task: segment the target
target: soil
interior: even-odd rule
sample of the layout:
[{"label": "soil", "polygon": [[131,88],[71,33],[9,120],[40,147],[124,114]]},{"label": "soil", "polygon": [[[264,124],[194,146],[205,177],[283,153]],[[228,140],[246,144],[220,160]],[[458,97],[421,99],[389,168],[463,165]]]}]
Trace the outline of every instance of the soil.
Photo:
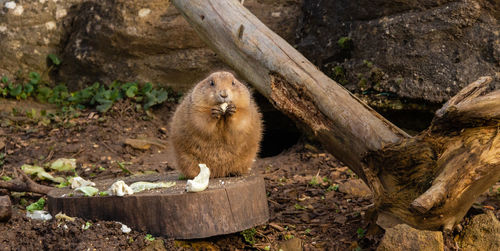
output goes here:
[{"label": "soil", "polygon": [[[253,250],[277,250],[281,245],[290,244],[293,239],[301,241],[305,250],[375,250],[384,232],[370,223],[371,196],[356,197],[339,191],[338,186],[348,180],[357,179],[356,175],[332,156],[313,143],[302,139],[293,146],[274,156],[258,159],[253,168],[265,178],[270,215],[268,224],[255,227],[255,234],[245,236],[241,233],[190,241],[174,240],[160,236],[153,236],[154,240],[144,232],[133,230],[129,233],[122,233],[120,223],[105,221],[87,221],[76,218],[74,222],[61,220],[39,221],[27,218],[25,206],[38,200],[41,196],[31,193],[13,193],[0,189],[0,194],[10,194],[13,204],[13,217],[7,222],[0,224],[0,250],[166,250]],[[21,114],[13,114],[10,108],[15,106],[17,111],[28,110],[32,107],[49,110],[55,108],[27,102],[6,101],[0,99],[0,103],[9,102],[10,106],[3,103],[0,109],[0,143],[5,143],[4,149],[0,149],[6,155],[0,174],[13,177],[12,170],[24,164],[44,164],[60,158],[77,158],[77,174],[86,179],[100,180],[131,175],[126,170],[135,174],[154,172],[162,174],[172,169],[167,155],[159,143],[144,150],[134,148],[124,143],[126,138],[143,138],[154,139],[158,142],[165,142],[168,138],[167,122],[176,104],[165,103],[148,114],[136,110],[136,104],[125,101],[117,104],[105,115],[89,110],[78,111],[79,117],[56,117],[48,124]],[[471,209],[472,213],[493,209],[500,217],[500,200],[493,194],[489,197],[483,197],[481,205]],[[446,237],[447,250],[454,250],[453,234]],[[50,182],[34,179],[40,183],[54,186]],[[75,175],[70,172],[56,175]],[[119,167],[125,162],[125,170]]]}]

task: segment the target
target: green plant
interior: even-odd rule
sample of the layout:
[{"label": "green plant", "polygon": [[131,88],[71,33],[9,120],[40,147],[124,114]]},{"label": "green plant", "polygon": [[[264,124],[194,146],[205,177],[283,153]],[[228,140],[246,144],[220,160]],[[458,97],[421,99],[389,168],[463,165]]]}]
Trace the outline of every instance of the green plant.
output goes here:
[{"label": "green plant", "polygon": [[42,198],[41,198],[36,202],[31,204],[26,207],[26,210],[30,212],[37,210],[43,210],[45,204],[45,200]]},{"label": "green plant", "polygon": [[362,228],[358,228],[357,231],[357,233],[358,239],[362,239],[365,235],[366,234],[366,230]]},{"label": "green plant", "polygon": [[309,183],[309,185],[315,186],[319,185],[318,178],[317,176],[314,176]]},{"label": "green plant", "polygon": [[352,39],[349,37],[340,37],[337,42],[337,44],[341,49],[346,50],[350,50],[352,49],[354,44],[353,43]]},{"label": "green plant", "polygon": [[330,185],[327,189],[328,192],[333,191],[338,191],[339,185],[337,184],[333,184],[335,185]]},{"label": "green plant", "polygon": [[154,241],[155,240],[155,236],[154,238],[151,234],[146,234],[145,239],[146,240],[150,241]]},{"label": "green plant", "polygon": [[306,207],[301,205],[297,203],[294,205],[294,207],[295,209],[300,210],[305,210],[306,208]]},{"label": "green plant", "polygon": [[257,232],[255,228],[252,228],[245,230],[241,232],[241,234],[244,238],[246,243],[251,244],[249,245],[254,245],[256,243],[255,236],[256,232]]},{"label": "green plant", "polygon": [[[136,82],[125,82],[115,81],[108,85],[102,85],[97,82],[90,86],[78,91],[70,92],[65,84],[59,84],[53,87],[48,83],[43,81],[46,71],[42,76],[36,72],[30,72],[26,82],[21,76],[17,82],[10,81],[7,76],[2,76],[0,84],[0,97],[21,99],[25,99],[32,96],[41,102],[46,102],[60,106],[64,112],[74,112],[74,109],[83,109],[89,107],[94,107],[100,112],[105,113],[112,107],[115,102],[124,99],[130,99],[135,102],[142,104],[142,108],[146,111],[155,105],[160,104],[166,101],[174,102],[179,98],[179,94],[177,94],[170,89],[157,89],[149,82],[142,85]],[[48,72],[54,67],[60,66],[61,62],[55,54],[51,54],[47,57],[51,63]]]},{"label": "green plant", "polygon": [[130,170],[128,170],[125,166],[126,164],[130,164],[130,162],[117,162],[118,165],[122,171],[126,174],[130,174],[130,175],[132,174]]},{"label": "green plant", "polygon": [[0,167],[2,167],[4,165],[5,161],[5,154],[4,153],[0,153]]},{"label": "green plant", "polygon": [[86,222],[84,226],[81,227],[83,228],[81,229],[86,230],[90,228],[91,225],[92,227],[92,223],[90,222]]}]

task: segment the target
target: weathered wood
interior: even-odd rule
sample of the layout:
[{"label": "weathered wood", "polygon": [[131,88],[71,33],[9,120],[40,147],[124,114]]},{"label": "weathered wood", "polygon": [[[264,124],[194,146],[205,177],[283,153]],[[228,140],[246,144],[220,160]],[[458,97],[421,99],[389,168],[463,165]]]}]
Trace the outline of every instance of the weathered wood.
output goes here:
[{"label": "weathered wood", "polygon": [[[134,229],[178,239],[186,239],[201,238],[237,232],[265,223],[268,219],[268,209],[263,177],[255,175],[216,179],[212,179],[207,190],[197,193],[188,193],[184,191],[186,180],[178,180],[178,173],[174,172],[164,176],[155,175],[127,177],[123,180],[128,184],[138,181],[176,181],[176,186],[168,188],[151,190],[121,197],[116,196],[90,197],[79,195],[70,189],[59,189],[51,191],[48,195],[48,204],[49,210],[52,215],[62,212],[70,216],[74,216],[92,220],[96,219],[118,221]],[[105,191],[115,180],[96,181],[96,187]],[[68,196],[71,192],[74,196]]]},{"label": "weathered wood", "polygon": [[172,2],[209,46],[227,63],[266,97],[278,109],[293,119],[303,128],[313,133],[326,149],[347,165],[368,184],[374,194],[375,207],[380,214],[422,229],[449,229],[461,219],[479,194],[500,179],[500,138],[499,134],[500,102],[500,91],[495,91],[490,78],[483,78],[467,87],[450,101],[438,112],[430,129],[412,138],[378,114],[342,87],[327,77],[291,46],[271,31],[237,1],[197,0],[172,0]]}]

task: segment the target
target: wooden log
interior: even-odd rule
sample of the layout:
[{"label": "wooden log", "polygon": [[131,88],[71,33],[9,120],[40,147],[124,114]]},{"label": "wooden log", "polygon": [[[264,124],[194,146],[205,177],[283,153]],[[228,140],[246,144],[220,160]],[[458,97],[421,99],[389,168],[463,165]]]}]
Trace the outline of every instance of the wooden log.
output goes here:
[{"label": "wooden log", "polygon": [[[48,208],[52,215],[62,212],[70,216],[80,217],[89,220],[101,219],[100,220],[118,221],[136,230],[177,239],[186,239],[201,238],[237,232],[265,223],[268,219],[268,210],[265,186],[263,178],[254,174],[241,177],[219,178],[210,180],[209,187],[205,191],[197,193],[185,193],[186,180],[178,180],[178,173],[174,172],[165,175],[132,176],[122,179],[127,185],[139,181],[172,181],[177,183],[174,187],[150,190],[122,197],[114,196],[104,196],[86,197],[69,189],[57,189],[48,193]],[[115,180],[96,181],[96,186],[101,191],[107,190]]]}]

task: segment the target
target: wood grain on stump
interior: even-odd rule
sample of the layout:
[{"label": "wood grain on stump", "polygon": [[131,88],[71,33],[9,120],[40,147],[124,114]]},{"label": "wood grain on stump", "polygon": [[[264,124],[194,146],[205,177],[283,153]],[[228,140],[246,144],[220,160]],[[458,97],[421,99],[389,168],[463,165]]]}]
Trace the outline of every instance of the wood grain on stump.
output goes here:
[{"label": "wood grain on stump", "polygon": [[[197,193],[185,193],[186,180],[178,180],[178,174],[174,172],[165,175],[146,175],[121,178],[127,185],[139,181],[147,181],[151,182],[164,181],[176,181],[175,187],[156,189],[122,197],[114,196],[104,196],[86,197],[70,189],[55,189],[48,194],[48,204],[49,210],[52,215],[62,212],[70,216],[75,216],[90,220],[96,219],[114,221],[118,221],[134,229],[157,235],[161,235],[178,239],[185,239],[202,238],[241,231],[265,223],[268,219],[268,208],[264,181],[262,177],[253,174],[241,177],[219,178],[211,179],[207,190]],[[99,191],[106,191],[117,179],[112,180],[94,181]]]}]

